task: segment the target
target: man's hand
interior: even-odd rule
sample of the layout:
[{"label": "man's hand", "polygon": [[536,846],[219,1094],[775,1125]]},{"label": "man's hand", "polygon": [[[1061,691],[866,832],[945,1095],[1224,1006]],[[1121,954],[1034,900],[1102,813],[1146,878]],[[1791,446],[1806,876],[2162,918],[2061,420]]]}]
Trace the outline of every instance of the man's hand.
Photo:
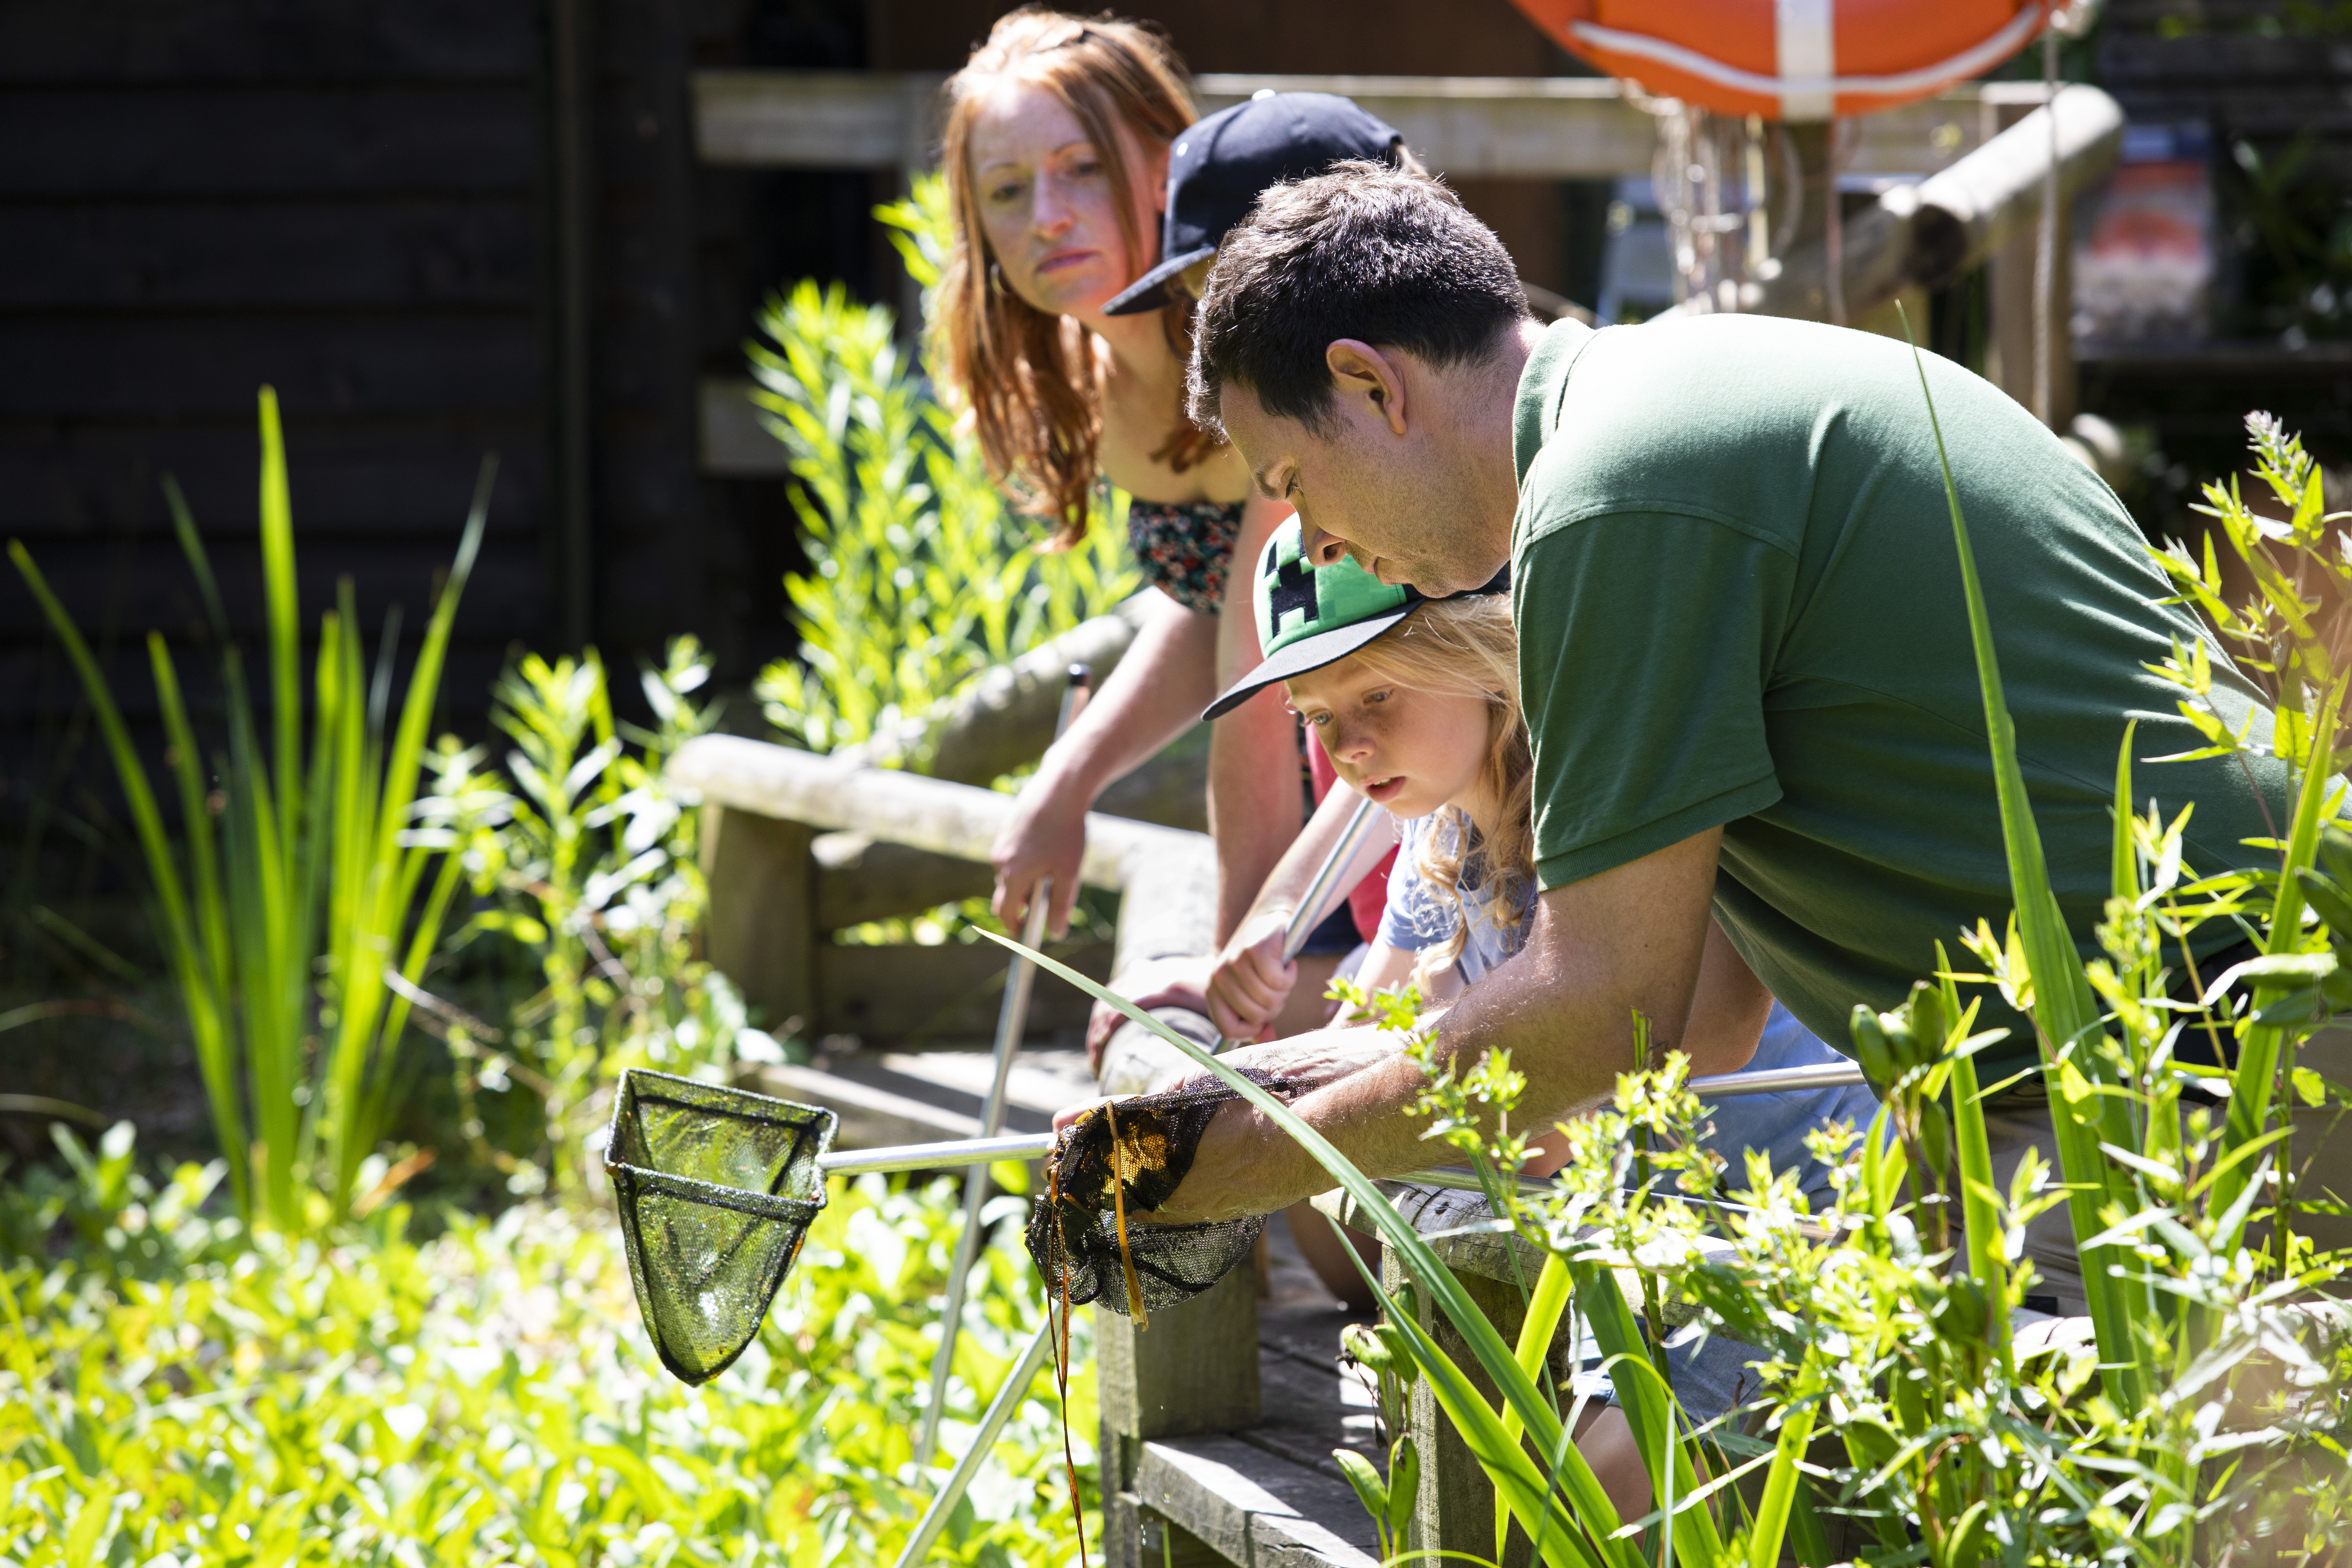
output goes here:
[{"label": "man's hand", "polygon": [[[1121,992],[1136,1008],[1148,1012],[1157,1007],[1182,1007],[1197,1013],[1207,1014],[1206,972],[1212,961],[1203,957],[1183,955],[1147,963],[1118,977]],[[1089,1069],[1099,1076],[1105,1049],[1116,1031],[1129,1021],[1124,1014],[1106,1002],[1097,1001],[1090,1010],[1086,1040]]]},{"label": "man's hand", "polygon": [[1209,972],[1206,986],[1206,1012],[1225,1040],[1257,1041],[1278,1016],[1295,985],[1297,973],[1297,963],[1284,961],[1281,952],[1291,913],[1279,908],[1256,910],[1235,933]]},{"label": "man's hand", "polygon": [[1291,1094],[1309,1093],[1391,1059],[1402,1059],[1397,1038],[1371,1028],[1359,1027],[1315,1031],[1224,1052],[1218,1059],[1235,1068],[1270,1074],[1291,1086]]}]

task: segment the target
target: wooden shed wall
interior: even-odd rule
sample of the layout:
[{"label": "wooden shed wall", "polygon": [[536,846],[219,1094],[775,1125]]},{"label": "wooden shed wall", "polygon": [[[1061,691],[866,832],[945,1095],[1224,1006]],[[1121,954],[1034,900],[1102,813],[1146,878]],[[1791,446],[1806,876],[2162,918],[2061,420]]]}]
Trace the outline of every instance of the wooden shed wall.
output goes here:
[{"label": "wooden shed wall", "polygon": [[[140,634],[192,632],[201,614],[159,489],[163,474],[176,475],[202,527],[236,627],[258,626],[256,389],[275,384],[286,411],[304,597],[313,618],[348,574],[371,626],[396,602],[415,626],[458,535],[482,454],[502,459],[490,527],[449,674],[452,718],[478,720],[508,640],[538,637],[548,617],[540,23],[529,4],[468,5],[440,1],[47,4],[0,4],[0,533],[22,539],[85,630],[107,647],[119,696],[142,731],[153,709]],[[14,571],[0,580],[0,749],[13,816],[91,756],[64,749],[80,694]]]},{"label": "wooden shed wall", "polygon": [[[160,626],[191,655],[203,700],[198,601],[159,489],[167,472],[187,491],[240,634],[258,627],[256,389],[272,384],[284,405],[307,620],[351,577],[369,627],[399,604],[412,634],[453,551],[483,454],[500,459],[488,541],[458,622],[441,719],[469,737],[485,734],[490,681],[518,647],[557,652],[592,637],[623,672],[676,633],[699,634],[737,681],[790,645],[780,578],[799,554],[780,485],[708,479],[698,472],[694,385],[706,369],[736,369],[761,289],[810,272],[871,288],[873,176],[703,170],[694,162],[686,80],[700,66],[860,67],[864,22],[857,0],[110,0],[75,6],[0,0],[0,538],[20,538],[101,650],[135,730],[156,742],[142,633]],[[102,819],[115,796],[82,719],[79,688],[14,571],[0,572],[0,818],[22,826],[37,801]],[[568,264],[585,284],[584,592],[567,588],[560,280]],[[553,198],[560,169],[553,24],[562,5],[577,22],[583,220],[568,253]]]}]

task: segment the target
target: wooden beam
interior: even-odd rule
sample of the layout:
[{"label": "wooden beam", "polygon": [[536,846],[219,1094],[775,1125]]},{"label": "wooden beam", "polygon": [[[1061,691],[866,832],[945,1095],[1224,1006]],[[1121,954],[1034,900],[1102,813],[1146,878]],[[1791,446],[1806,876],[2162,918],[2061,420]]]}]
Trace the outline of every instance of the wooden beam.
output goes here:
[{"label": "wooden beam", "polygon": [[944,74],[810,70],[804,71],[703,71],[693,73],[691,88],[698,153],[703,163],[748,166],[827,168],[918,168],[929,165],[937,142],[931,114]]},{"label": "wooden beam", "polygon": [[1648,170],[1655,147],[1650,117],[1627,100],[1616,81],[1608,79],[1211,75],[1196,78],[1196,92],[1204,115],[1245,100],[1260,90],[1325,92],[1349,97],[1402,132],[1407,145],[1429,166],[1459,178],[1605,178]]},{"label": "wooden beam", "polygon": [[[1656,147],[1651,121],[1614,79],[1591,78],[1278,75],[1208,73],[1195,79],[1196,95],[1203,114],[1244,100],[1259,90],[1328,92],[1349,96],[1397,128],[1424,163],[1456,178],[1559,180],[1648,176]],[[747,166],[914,169],[936,161],[940,73],[825,71],[709,71],[695,73],[692,89],[698,149],[705,163]],[[1930,100],[1871,115],[1859,122],[1859,140],[1847,168],[1856,174],[1928,174],[1943,168],[1982,142],[1982,103],[2040,100],[2040,84],[1968,84]]]},{"label": "wooden beam", "polygon": [[[1218,1436],[1143,1443],[1132,1482],[1132,1493],[1141,1510],[1174,1524],[1224,1563],[1297,1568],[1376,1568],[1376,1539],[1360,1502],[1348,1484],[1279,1458],[1239,1438]],[[1146,1552],[1144,1561],[1157,1564],[1157,1555]]]},{"label": "wooden beam", "polygon": [[[983,863],[1015,806],[1013,795],[887,769],[863,767],[767,742],[713,733],[689,740],[672,758],[666,771],[672,783],[697,794],[703,803],[819,828],[856,832]],[[1164,868],[1188,873],[1213,863],[1206,836],[1090,814],[1087,822],[1087,846],[1080,874],[1088,884],[1129,891]]]},{"label": "wooden beam", "polygon": [[[1927,287],[1942,287],[1981,262],[2008,238],[2021,232],[2032,233],[2039,223],[2042,193],[2054,146],[2062,205],[2112,168],[2119,155],[2126,115],[2115,100],[2096,88],[2074,85],[2063,90],[2054,105],[2028,114],[1971,155],[1916,188],[1910,274]],[[2059,232],[2062,251],[2072,247],[2063,221]]]},{"label": "wooden beam", "polygon": [[704,931],[705,956],[735,984],[748,1001],[762,1009],[761,1026],[779,1036],[805,1032],[815,1021],[818,1003],[814,962],[815,939],[812,828],[799,823],[730,808],[716,803],[705,806],[702,820],[702,867],[709,890],[709,914]]},{"label": "wooden beam", "polygon": [[817,930],[827,932],[873,921],[929,910],[941,904],[985,895],[993,888],[993,872],[986,863],[877,840],[865,834],[832,833],[816,837],[811,847],[817,867],[815,917]]},{"label": "wooden beam", "polygon": [[[1888,189],[1873,206],[1845,219],[1841,268],[1847,320],[1856,321],[1910,285],[1943,286],[1993,255],[2002,243],[2038,221],[2042,177],[2049,163],[2051,108],[2056,109],[2062,204],[2108,170],[2119,153],[2124,113],[2112,98],[2094,87],[2065,88],[2056,105],[2035,110],[1952,165],[1917,184]],[[1826,318],[1827,247],[1823,241],[1796,247],[1743,304],[1757,312],[1818,320]]]}]

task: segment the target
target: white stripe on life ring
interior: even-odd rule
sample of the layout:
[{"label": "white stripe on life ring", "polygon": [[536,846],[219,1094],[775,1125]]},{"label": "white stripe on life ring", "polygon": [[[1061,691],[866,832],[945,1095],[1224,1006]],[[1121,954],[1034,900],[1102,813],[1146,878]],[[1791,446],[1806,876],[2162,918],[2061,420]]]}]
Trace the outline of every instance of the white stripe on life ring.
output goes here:
[{"label": "white stripe on life ring", "polygon": [[1834,92],[1800,89],[1799,83],[1834,81],[1835,75],[1834,0],[1775,0],[1777,61],[1782,119],[1791,121],[1817,121],[1835,118]]},{"label": "white stripe on life ring", "polygon": [[2045,20],[2045,8],[2038,5],[2020,13],[2012,21],[1984,41],[1932,66],[1890,75],[1797,79],[1749,71],[1720,62],[1681,45],[1650,36],[1580,21],[1570,24],[1570,32],[1596,49],[1646,58],[1734,90],[1776,100],[1796,95],[1834,98],[1840,94],[1899,97],[1927,93],[1990,68],[2029,40]]}]

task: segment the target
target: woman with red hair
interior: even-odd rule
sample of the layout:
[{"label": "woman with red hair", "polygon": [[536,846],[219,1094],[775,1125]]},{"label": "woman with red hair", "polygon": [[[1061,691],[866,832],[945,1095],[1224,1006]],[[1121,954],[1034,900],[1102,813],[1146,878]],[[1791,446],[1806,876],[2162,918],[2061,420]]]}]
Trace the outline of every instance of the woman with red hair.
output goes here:
[{"label": "woman with red hair", "polygon": [[[1017,925],[1040,879],[1051,878],[1051,926],[1065,929],[1084,849],[1084,816],[1102,789],[1180,735],[1220,687],[1259,658],[1250,607],[1223,615],[1228,563],[1253,558],[1288,508],[1251,495],[1250,479],[1232,449],[1189,422],[1182,412],[1191,300],[1180,289],[1160,309],[1111,316],[1103,308],[1160,260],[1160,209],[1172,144],[1197,119],[1184,68],[1162,35],[1149,24],[1026,8],[1005,15],[948,86],[943,162],[957,228],[930,328],[934,371],[968,411],[989,464],[1024,511],[1045,521],[1064,548],[1084,536],[1093,496],[1105,480],[1133,497],[1128,527],[1147,579],[1160,593],[1132,648],[1073,729],[1047,753],[995,851],[998,915]],[[1213,736],[1209,794],[1221,867],[1221,937],[1302,822],[1297,750],[1288,714],[1268,700]]]}]

